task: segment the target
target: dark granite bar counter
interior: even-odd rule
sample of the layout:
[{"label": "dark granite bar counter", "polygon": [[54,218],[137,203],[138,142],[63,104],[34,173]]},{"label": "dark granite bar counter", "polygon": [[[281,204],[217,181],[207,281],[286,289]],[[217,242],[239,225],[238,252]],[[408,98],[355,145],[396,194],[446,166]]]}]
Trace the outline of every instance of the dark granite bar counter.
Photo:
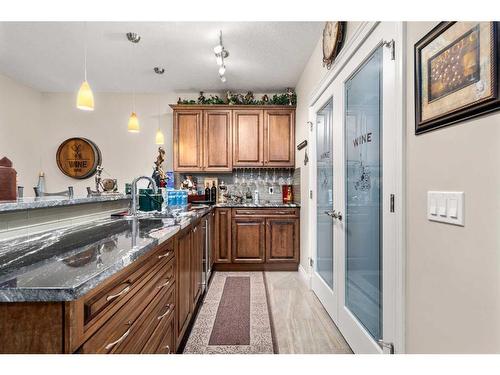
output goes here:
[{"label": "dark granite bar counter", "polygon": [[300,205],[292,203],[293,204],[273,203],[261,203],[257,204],[249,203],[219,203],[215,205],[215,207],[228,208],[298,208],[301,206]]},{"label": "dark granite bar counter", "polygon": [[0,302],[47,301],[70,301],[78,298],[97,286],[104,280],[126,267],[138,258],[173,236],[179,231],[209,212],[212,209],[207,207],[183,213],[180,222],[176,224],[173,219],[145,216],[134,219],[112,218],[100,220],[88,224],[66,227],[34,235],[0,241]]},{"label": "dark granite bar counter", "polygon": [[112,193],[108,194],[104,194],[99,196],[81,197],[76,197],[70,198],[62,196],[38,197],[34,197],[20,198],[14,201],[0,201],[0,213],[31,209],[77,205],[91,203],[97,203],[114,201],[125,200],[130,200],[130,196],[119,193]]}]

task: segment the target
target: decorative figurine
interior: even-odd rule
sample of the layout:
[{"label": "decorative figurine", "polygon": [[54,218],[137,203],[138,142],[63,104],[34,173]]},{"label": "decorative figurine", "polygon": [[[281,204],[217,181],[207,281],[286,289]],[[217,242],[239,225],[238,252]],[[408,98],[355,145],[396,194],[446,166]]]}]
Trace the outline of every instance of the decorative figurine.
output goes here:
[{"label": "decorative figurine", "polygon": [[288,105],[293,105],[293,100],[294,94],[295,94],[293,89],[292,88],[288,88],[287,87],[286,92],[288,99]]},{"label": "decorative figurine", "polygon": [[161,146],[159,147],[158,148],[158,155],[156,160],[154,163],[155,165],[152,177],[155,181],[157,186],[160,187],[165,187],[167,178],[164,170],[163,169],[162,165],[165,160],[165,151]]},{"label": "decorative figurine", "polygon": [[253,102],[254,98],[254,96],[252,92],[250,91],[248,91],[246,95],[244,97],[244,103],[247,104],[251,104]]},{"label": "decorative figurine", "polygon": [[204,95],[204,92],[202,91],[200,91],[200,94],[198,98],[198,104],[205,104],[206,99]]},{"label": "decorative figurine", "polygon": [[268,104],[269,102],[269,98],[267,94],[264,94],[262,98],[263,105],[264,104]]}]

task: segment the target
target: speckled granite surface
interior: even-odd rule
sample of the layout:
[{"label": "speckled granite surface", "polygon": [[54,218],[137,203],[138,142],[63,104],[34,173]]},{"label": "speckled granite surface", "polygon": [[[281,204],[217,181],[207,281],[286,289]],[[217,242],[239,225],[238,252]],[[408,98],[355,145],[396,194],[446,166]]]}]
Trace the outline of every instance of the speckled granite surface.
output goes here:
[{"label": "speckled granite surface", "polygon": [[0,201],[0,213],[30,209],[76,205],[80,204],[106,202],[121,200],[130,200],[130,196],[122,194],[107,194],[107,195],[87,197],[76,197],[72,198],[51,196],[53,197],[39,197],[21,198],[14,201]]},{"label": "speckled granite surface", "polygon": [[121,219],[105,219],[82,225],[67,227],[30,236],[19,237],[13,240],[0,241],[0,302],[43,301],[68,301],[77,299],[98,285],[104,280],[127,266],[139,257],[156,247],[160,243],[165,241],[197,219],[209,212],[210,208],[204,208],[199,210],[183,214],[181,221],[178,225],[171,219],[145,217],[131,220]]}]

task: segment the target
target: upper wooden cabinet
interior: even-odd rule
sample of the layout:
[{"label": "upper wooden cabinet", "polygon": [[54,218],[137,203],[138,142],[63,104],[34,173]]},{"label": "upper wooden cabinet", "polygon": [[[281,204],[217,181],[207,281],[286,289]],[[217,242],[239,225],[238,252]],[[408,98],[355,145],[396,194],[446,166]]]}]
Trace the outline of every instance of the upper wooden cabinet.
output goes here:
[{"label": "upper wooden cabinet", "polygon": [[208,171],[232,171],[232,162],[231,135],[232,131],[231,114],[231,110],[204,110],[203,135],[203,170]]},{"label": "upper wooden cabinet", "polygon": [[174,111],[174,171],[189,172],[230,172],[235,167],[294,167],[295,159],[295,108],[288,108],[284,106],[247,106],[225,105],[171,105]]},{"label": "upper wooden cabinet", "polygon": [[295,140],[295,109],[279,109],[275,110],[264,110],[264,166],[275,167],[294,167],[295,161],[295,152],[294,148]]},{"label": "upper wooden cabinet", "polygon": [[263,152],[264,146],[263,135],[263,110],[233,110],[233,155],[234,161],[233,165],[236,167],[263,166]]},{"label": "upper wooden cabinet", "polygon": [[174,171],[202,171],[202,118],[203,112],[200,110],[184,110],[182,111],[174,111],[174,123],[173,127],[174,147]]}]

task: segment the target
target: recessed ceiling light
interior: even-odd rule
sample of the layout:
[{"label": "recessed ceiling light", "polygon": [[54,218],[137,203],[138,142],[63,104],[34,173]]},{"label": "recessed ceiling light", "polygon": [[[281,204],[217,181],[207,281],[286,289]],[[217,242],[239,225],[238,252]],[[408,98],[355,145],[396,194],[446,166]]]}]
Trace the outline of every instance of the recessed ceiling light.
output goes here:
[{"label": "recessed ceiling light", "polygon": [[155,73],[160,75],[164,74],[165,70],[164,68],[160,67],[154,67],[154,71]]}]

